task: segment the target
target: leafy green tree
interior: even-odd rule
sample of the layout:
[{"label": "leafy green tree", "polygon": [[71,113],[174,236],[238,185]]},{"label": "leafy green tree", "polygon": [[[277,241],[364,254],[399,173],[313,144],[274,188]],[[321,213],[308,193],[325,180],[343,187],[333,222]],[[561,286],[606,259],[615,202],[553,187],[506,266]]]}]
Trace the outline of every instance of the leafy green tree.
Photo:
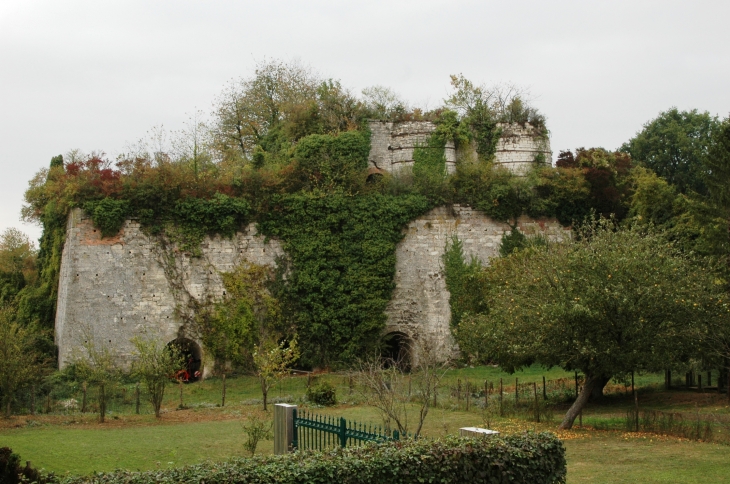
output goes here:
[{"label": "leafy green tree", "polygon": [[661,113],[658,117],[645,124],[642,130],[620,148],[630,154],[632,159],[652,170],[671,184],[676,186],[681,193],[692,191],[702,194],[708,193],[705,178],[708,173],[705,167],[705,162],[714,132],[719,127],[719,121],[707,112],[689,111],[679,111],[676,107]]},{"label": "leafy green tree", "polygon": [[705,163],[708,173],[706,180],[709,192],[712,198],[722,207],[730,212],[730,117],[727,117],[714,132],[714,136],[710,147],[708,156],[705,159]]},{"label": "leafy green tree", "polygon": [[35,350],[33,342],[34,338],[34,330],[22,326],[16,322],[14,308],[4,304],[0,309],[0,392],[2,406],[5,416],[9,417],[11,413],[11,406],[17,391],[41,377],[45,367],[42,355]]},{"label": "leafy green tree", "polygon": [[26,285],[34,283],[37,276],[36,269],[36,260],[37,252],[33,244],[25,234],[15,228],[7,228],[0,236],[0,304],[10,304],[15,302],[15,297]]},{"label": "leafy green tree", "polygon": [[508,257],[493,260],[484,273],[488,289],[484,296],[489,309],[489,314],[464,319],[455,334],[463,352],[494,361],[511,372],[534,363],[581,371],[586,377],[582,391],[565,416],[560,428],[570,428],[591,395],[599,395],[610,378],[634,371],[659,371],[700,355],[708,327],[720,321],[727,327],[730,312],[722,281],[705,261],[696,261],[667,241],[663,234],[638,229],[616,230],[612,221],[605,220],[582,227],[569,242],[515,252]]},{"label": "leafy green tree", "polygon": [[223,300],[217,303],[209,314],[201,314],[200,319],[204,344],[219,361],[229,361],[243,368],[253,369],[253,355],[256,345],[260,344],[263,337],[269,334],[288,334],[293,332],[292,327],[287,327],[282,317],[282,310],[279,300],[271,293],[270,288],[274,275],[270,267],[242,262],[233,272],[221,274],[226,291],[226,295]]},{"label": "leafy green tree", "polygon": [[287,375],[289,367],[295,363],[299,358],[300,354],[296,338],[289,341],[280,341],[273,335],[266,335],[261,340],[260,344],[254,347],[253,358],[256,375],[258,377],[263,397],[263,410],[267,411],[267,404],[268,394],[271,388]]},{"label": "leafy green tree", "polygon": [[144,336],[137,336],[131,340],[135,348],[134,361],[132,367],[132,375],[140,379],[147,388],[150,400],[157,418],[160,418],[160,411],[164,396],[165,387],[170,383],[171,379],[176,372],[185,366],[184,356],[177,345],[166,345],[161,340]]},{"label": "leafy green tree", "polygon": [[105,343],[98,344],[95,340],[91,331],[87,330],[84,335],[85,341],[82,346],[81,354],[75,355],[74,360],[77,375],[83,380],[97,386],[98,390],[99,418],[101,423],[105,423],[106,409],[109,387],[119,379],[120,372],[115,360],[115,357],[111,349]]}]

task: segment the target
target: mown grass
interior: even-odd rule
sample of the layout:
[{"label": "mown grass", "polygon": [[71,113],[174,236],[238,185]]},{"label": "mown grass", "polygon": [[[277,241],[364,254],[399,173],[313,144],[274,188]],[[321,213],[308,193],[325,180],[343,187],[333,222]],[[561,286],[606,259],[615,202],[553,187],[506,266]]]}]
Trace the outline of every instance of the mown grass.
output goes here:
[{"label": "mown grass", "polygon": [[[171,385],[168,390],[162,419],[158,421],[143,408],[143,415],[134,415],[132,403],[121,405],[110,416],[106,424],[97,424],[95,415],[73,412],[17,417],[0,425],[0,446],[9,446],[35,466],[59,473],[81,474],[118,468],[144,470],[189,464],[244,455],[242,424],[246,418],[271,419],[261,409],[260,390],[254,377],[240,377],[227,379],[226,407],[220,408],[222,381],[217,378],[182,386],[184,410],[176,410],[180,403],[179,386]],[[581,429],[565,434],[570,482],[730,482],[722,466],[727,463],[730,447],[646,434],[629,434],[622,430],[626,409],[633,407],[633,399],[615,384],[612,393],[601,405],[590,405],[584,413],[584,425],[602,424],[608,431]],[[460,427],[486,425],[505,433],[533,430],[555,430],[569,401],[555,409],[553,421],[538,423],[526,421],[530,409],[522,412],[521,418],[500,418],[496,410],[494,394],[488,411],[483,410],[483,397],[473,397],[470,410],[466,411],[464,398],[458,401],[451,390],[458,383],[506,380],[514,387],[515,376],[522,383],[542,383],[543,374],[548,380],[571,379],[573,375],[556,369],[548,370],[536,367],[511,375],[492,367],[450,369],[444,378],[438,408],[431,409],[422,434],[431,438],[457,432]],[[639,397],[642,409],[704,412],[710,414],[730,414],[730,406],[724,396],[683,391],[662,392],[663,375],[644,375],[636,379],[644,385]],[[326,374],[313,377],[312,384],[325,379],[337,387],[339,405],[332,408],[308,408],[315,412],[379,426],[383,422],[376,408],[366,406],[357,389],[351,390],[347,374]],[[287,378],[269,397],[293,401],[304,407],[308,404],[301,399],[307,388],[308,376]],[[271,440],[259,444],[259,452],[270,453],[274,449]],[[416,407],[411,407],[409,421],[410,431],[414,431]],[[23,428],[7,428],[16,424]]]},{"label": "mown grass", "polygon": [[590,437],[566,440],[568,468],[568,483],[725,483],[730,482],[728,467],[730,460],[730,447],[723,445],[676,440],[644,435],[640,438],[624,437],[624,434],[611,432],[595,432]]}]

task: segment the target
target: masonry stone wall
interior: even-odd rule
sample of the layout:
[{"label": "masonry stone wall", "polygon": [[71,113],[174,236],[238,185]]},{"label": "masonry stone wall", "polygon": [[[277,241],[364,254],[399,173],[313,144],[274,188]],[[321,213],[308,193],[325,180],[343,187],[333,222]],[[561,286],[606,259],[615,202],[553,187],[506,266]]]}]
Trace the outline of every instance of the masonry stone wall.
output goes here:
[{"label": "masonry stone wall", "polygon": [[[393,296],[386,311],[388,319],[385,333],[404,333],[415,347],[425,341],[440,354],[448,354],[456,350],[450,331],[451,313],[449,303],[449,293],[446,287],[442,258],[447,243],[455,234],[462,243],[466,258],[476,257],[486,265],[492,257],[498,256],[502,235],[512,229],[508,224],[496,221],[467,206],[455,205],[451,207],[439,207],[412,221],[405,230],[405,238],[398,244],[395,281],[396,286]],[[552,240],[564,240],[571,233],[555,220],[535,220],[522,216],[517,222],[518,229],[528,236],[541,234]]]},{"label": "masonry stone wall", "polygon": [[[414,162],[413,157],[414,147],[424,146],[436,127],[431,121],[392,122],[378,121],[370,121],[369,126],[371,133],[371,148],[369,156],[369,167],[391,173],[397,173],[407,168],[412,168]],[[547,163],[552,163],[549,138],[542,136],[539,131],[528,123],[523,124],[501,124],[502,134],[498,142],[495,154],[495,162],[503,165],[515,174],[524,175],[539,156]],[[456,170],[457,159],[462,156],[477,158],[475,149],[472,145],[463,153],[457,153],[453,141],[449,141],[445,148],[446,167],[449,174]]]},{"label": "masonry stone wall", "polygon": [[[414,149],[419,146],[425,146],[430,136],[437,127],[432,123],[427,121],[397,122],[370,121],[369,125],[371,132],[371,148],[369,156],[369,166],[390,173],[396,173],[408,168],[412,168],[414,162],[413,157]],[[448,173],[454,173],[456,164],[456,152],[453,141],[449,141],[445,148],[446,165]]]},{"label": "masonry stone wall", "polygon": [[[89,338],[113,348],[120,364],[128,367],[133,353],[131,338],[145,333],[168,342],[184,337],[201,344],[190,323],[196,304],[225,296],[220,273],[231,271],[243,261],[272,266],[283,253],[280,242],[274,239],[266,241],[251,224],[231,238],[206,237],[201,246],[202,256],[194,258],[165,246],[163,239],[146,235],[135,220],[128,220],[116,237],[103,238],[82,210],[75,209],[70,216],[62,258],[55,332],[60,367],[67,366]],[[386,311],[387,321],[386,333],[396,332],[404,334],[414,343],[430,342],[437,352],[444,355],[456,350],[450,332],[449,294],[445,286],[442,258],[447,241],[455,234],[461,240],[467,257],[475,256],[485,263],[498,254],[502,236],[510,227],[466,206],[454,206],[435,209],[409,223],[396,250],[395,291]],[[554,240],[564,239],[570,234],[555,221],[533,220],[523,217],[518,220],[518,228],[528,236],[541,233]],[[213,366],[204,358],[204,377]]]},{"label": "masonry stone wall", "polygon": [[[68,219],[66,239],[62,256],[55,330],[55,339],[59,349],[59,365],[62,369],[80,352],[85,341],[92,338],[97,346],[103,344],[111,347],[121,365],[128,366],[134,350],[130,338],[144,334],[169,342],[181,337],[200,343],[190,323],[192,302],[221,297],[226,293],[219,273],[230,271],[243,260],[259,264],[272,265],[283,252],[278,241],[265,239],[256,233],[255,225],[251,224],[232,238],[206,237],[201,246],[202,256],[193,258],[188,255],[165,247],[157,237],[151,237],[142,232],[137,221],[127,220],[118,236],[103,238],[82,210],[75,209]],[[212,366],[206,365],[204,375]]]},{"label": "masonry stone wall", "polygon": [[500,125],[502,133],[497,145],[495,156],[495,162],[505,166],[514,173],[520,175],[525,174],[534,163],[537,157],[541,154],[547,164],[552,162],[552,154],[548,137],[541,136],[537,129],[528,123],[524,125],[512,124]]}]

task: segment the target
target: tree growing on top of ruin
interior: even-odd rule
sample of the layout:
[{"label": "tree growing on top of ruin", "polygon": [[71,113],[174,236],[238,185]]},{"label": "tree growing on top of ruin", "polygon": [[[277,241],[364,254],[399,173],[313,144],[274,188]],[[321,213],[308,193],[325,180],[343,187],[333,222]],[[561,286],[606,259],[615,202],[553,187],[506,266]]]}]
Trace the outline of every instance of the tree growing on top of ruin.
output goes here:
[{"label": "tree growing on top of ruin", "polygon": [[716,325],[727,328],[730,323],[730,307],[723,283],[707,260],[699,261],[679,250],[659,232],[637,228],[618,230],[612,221],[602,220],[577,229],[574,240],[518,251],[504,258],[496,259],[485,269],[487,314],[464,318],[455,334],[463,352],[472,355],[482,355],[511,372],[535,363],[583,372],[586,378],[583,389],[561,423],[561,428],[570,428],[591,395],[598,397],[611,377],[625,375],[634,371],[660,371],[701,355],[707,343],[708,330]]}]

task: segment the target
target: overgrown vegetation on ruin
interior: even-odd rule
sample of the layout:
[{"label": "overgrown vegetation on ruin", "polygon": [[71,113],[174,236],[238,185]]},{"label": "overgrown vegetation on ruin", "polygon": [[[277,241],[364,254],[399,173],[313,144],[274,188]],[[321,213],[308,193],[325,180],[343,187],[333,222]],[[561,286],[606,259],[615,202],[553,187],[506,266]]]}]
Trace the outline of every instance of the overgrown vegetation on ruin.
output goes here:
[{"label": "overgrown vegetation on ruin", "polygon": [[[675,191],[651,171],[634,168],[629,155],[597,148],[560,153],[556,167],[538,165],[522,178],[493,163],[500,122],[529,123],[546,136],[545,118],[522,99],[520,92],[510,88],[485,89],[459,76],[452,77],[453,92],[441,108],[428,112],[411,108],[385,87],[366,88],[362,97],[355,96],[337,81],[320,78],[302,66],[273,61],[261,65],[253,76],[230,83],[221,94],[209,123],[203,123],[197,113],[182,132],[174,133],[168,146],[159,129],[112,163],[102,154],[83,155],[77,152],[56,158],[32,180],[26,194],[25,219],[38,221],[45,227],[38,254],[37,275],[3,290],[3,298],[17,305],[17,318],[23,325],[34,324],[48,332],[53,328],[58,275],[66,222],[71,208],[84,208],[105,236],[116,235],[126,218],[137,218],[148,233],[169,239],[180,250],[197,256],[205,234],[229,236],[249,222],[256,222],[262,234],[281,239],[289,259],[281,262],[290,272],[274,292],[290,337],[297,333],[303,350],[302,361],[308,365],[346,365],[356,355],[375,349],[386,318],[383,311],[392,294],[396,246],[406,223],[438,205],[455,203],[468,204],[495,219],[512,223],[520,216],[554,217],[567,226],[592,213],[655,222],[666,214],[655,214],[653,196],[671,206],[673,231],[695,250],[714,256],[727,253],[727,242],[721,239],[722,214],[712,206]],[[416,148],[412,175],[369,177],[366,169],[370,143],[367,119],[432,120],[438,128],[424,146]],[[442,147],[452,140],[457,148],[473,146],[477,156],[459,159],[455,174],[446,176]],[[44,349],[50,348],[48,335]]]}]

